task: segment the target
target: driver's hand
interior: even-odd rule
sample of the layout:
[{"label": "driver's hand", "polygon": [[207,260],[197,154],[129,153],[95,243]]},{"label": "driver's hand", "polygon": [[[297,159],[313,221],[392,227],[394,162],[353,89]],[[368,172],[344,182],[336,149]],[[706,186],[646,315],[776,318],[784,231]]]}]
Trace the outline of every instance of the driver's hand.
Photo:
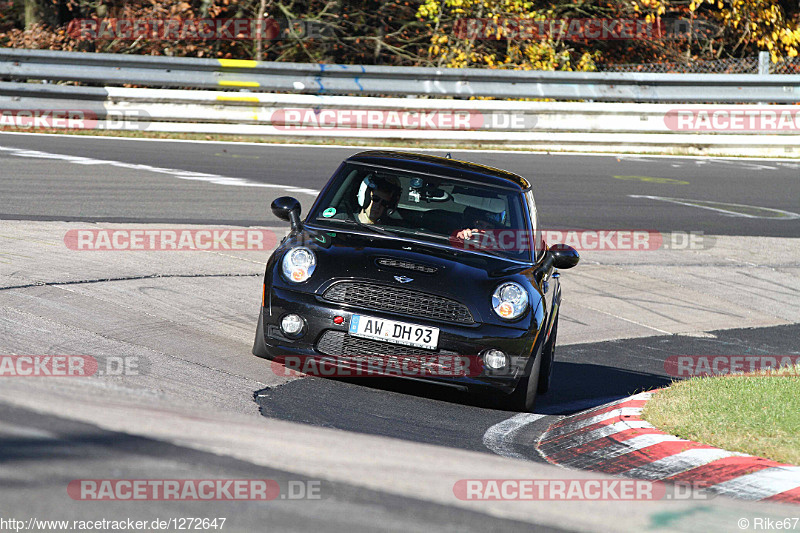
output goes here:
[{"label": "driver's hand", "polygon": [[482,230],[474,229],[463,229],[456,234],[456,237],[463,240],[467,240],[475,236],[482,234],[483,232]]}]

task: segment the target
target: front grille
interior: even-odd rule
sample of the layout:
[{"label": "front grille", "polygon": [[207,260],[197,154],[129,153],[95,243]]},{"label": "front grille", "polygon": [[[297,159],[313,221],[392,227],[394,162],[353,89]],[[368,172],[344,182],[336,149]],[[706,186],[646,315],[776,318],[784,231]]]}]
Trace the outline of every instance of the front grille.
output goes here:
[{"label": "front grille", "polygon": [[441,350],[437,352],[423,349],[383,342],[351,336],[347,332],[334,330],[326,330],[317,343],[316,350],[323,354],[334,356],[408,356],[437,354],[442,355],[456,355],[456,352],[452,352]]},{"label": "front grille", "polygon": [[453,300],[412,290],[389,286],[362,282],[340,282],[327,289],[322,297],[333,302],[373,309],[399,313],[415,317],[469,324],[475,322],[467,306]]},{"label": "front grille", "polygon": [[376,259],[376,265],[407,270],[429,274],[433,274],[437,272],[439,268],[419,263],[414,263],[393,258],[383,257]]}]

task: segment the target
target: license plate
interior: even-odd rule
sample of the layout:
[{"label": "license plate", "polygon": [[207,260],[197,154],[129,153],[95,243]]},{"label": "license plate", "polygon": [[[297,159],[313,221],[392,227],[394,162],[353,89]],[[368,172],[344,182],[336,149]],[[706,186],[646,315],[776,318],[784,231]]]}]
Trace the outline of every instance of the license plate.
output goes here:
[{"label": "license plate", "polygon": [[439,328],[430,327],[361,315],[352,315],[349,328],[349,335],[397,344],[433,350],[437,350],[438,344]]}]

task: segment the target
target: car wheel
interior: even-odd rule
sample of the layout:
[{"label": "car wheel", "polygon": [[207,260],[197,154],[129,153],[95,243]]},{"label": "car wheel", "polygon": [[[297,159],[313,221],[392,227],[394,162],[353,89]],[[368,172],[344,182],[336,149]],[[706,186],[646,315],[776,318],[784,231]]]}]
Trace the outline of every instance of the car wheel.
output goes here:
[{"label": "car wheel", "polygon": [[514,390],[508,397],[506,401],[506,405],[509,410],[524,412],[532,412],[535,406],[540,373],[540,369],[542,358],[542,354],[533,361],[529,374],[522,377]]},{"label": "car wheel", "polygon": [[253,355],[264,358],[268,358],[269,356],[264,338],[263,307],[262,305],[259,315],[257,330],[252,351]]},{"label": "car wheel", "polygon": [[558,321],[558,316],[556,316],[552,329],[550,337],[543,351],[543,356],[540,370],[538,386],[538,394],[543,394],[549,391],[550,388],[555,355]]}]

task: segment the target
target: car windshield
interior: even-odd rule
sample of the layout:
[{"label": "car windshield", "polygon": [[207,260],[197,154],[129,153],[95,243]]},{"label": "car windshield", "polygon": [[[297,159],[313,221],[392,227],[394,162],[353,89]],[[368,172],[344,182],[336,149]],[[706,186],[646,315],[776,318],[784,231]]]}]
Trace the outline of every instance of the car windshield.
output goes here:
[{"label": "car windshield", "polygon": [[373,167],[346,162],[334,177],[332,183],[306,220],[323,225],[356,227],[364,231],[409,238],[497,255],[520,261],[530,261],[530,222],[523,205],[522,194],[518,191],[436,176]]}]

